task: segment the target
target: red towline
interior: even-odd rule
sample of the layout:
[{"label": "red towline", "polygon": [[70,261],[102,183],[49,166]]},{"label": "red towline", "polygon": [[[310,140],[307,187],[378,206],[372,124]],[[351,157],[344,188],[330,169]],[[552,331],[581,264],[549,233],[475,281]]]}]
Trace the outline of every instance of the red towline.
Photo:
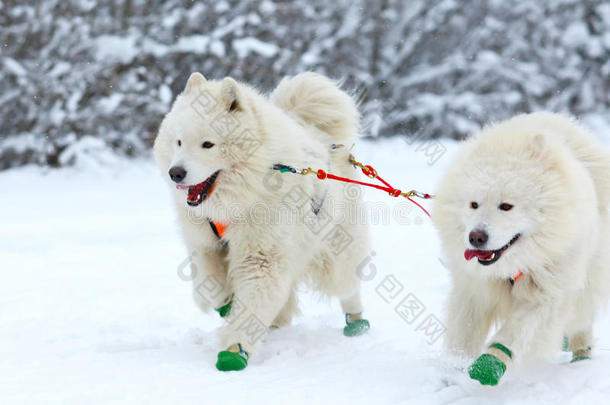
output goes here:
[{"label": "red towline", "polygon": [[412,190],[408,192],[403,192],[399,189],[392,187],[389,183],[379,176],[376,170],[371,165],[364,165],[356,160],[351,154],[349,160],[355,167],[359,167],[365,176],[378,179],[383,185],[381,185],[360,181],[338,176],[320,169],[316,171],[310,168],[304,169],[300,172],[302,175],[315,174],[319,180],[329,179],[349,183],[357,184],[381,190],[386,192],[391,196],[396,197],[403,196],[422,210],[427,215],[431,217],[430,213],[420,204],[412,199],[411,197],[418,197],[424,199],[430,199],[434,197],[430,194],[417,192],[419,191]]}]

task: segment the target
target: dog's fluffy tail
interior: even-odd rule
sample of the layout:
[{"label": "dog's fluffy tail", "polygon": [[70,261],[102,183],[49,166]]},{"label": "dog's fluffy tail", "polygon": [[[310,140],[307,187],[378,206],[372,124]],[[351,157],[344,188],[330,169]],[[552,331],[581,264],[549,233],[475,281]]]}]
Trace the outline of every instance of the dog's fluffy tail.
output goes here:
[{"label": "dog's fluffy tail", "polygon": [[598,149],[594,151],[588,155],[589,160],[585,160],[585,164],[586,164],[593,177],[597,193],[599,206],[602,213],[607,214],[610,207],[610,153],[606,152],[601,145],[597,144]]},{"label": "dog's fluffy tail", "polygon": [[336,143],[348,144],[359,132],[360,115],[352,97],[340,89],[338,83],[324,76],[311,72],[307,72],[291,77],[287,77],[282,80],[271,95],[272,102],[292,115],[296,118],[314,126],[332,136]]},{"label": "dog's fluffy tail", "polygon": [[562,129],[566,136],[566,141],[576,156],[585,166],[589,170],[595,185],[599,205],[602,212],[605,216],[610,205],[610,153],[581,125],[572,117],[556,114],[540,112],[531,115],[537,115],[541,116],[550,122],[550,125],[558,125]]}]

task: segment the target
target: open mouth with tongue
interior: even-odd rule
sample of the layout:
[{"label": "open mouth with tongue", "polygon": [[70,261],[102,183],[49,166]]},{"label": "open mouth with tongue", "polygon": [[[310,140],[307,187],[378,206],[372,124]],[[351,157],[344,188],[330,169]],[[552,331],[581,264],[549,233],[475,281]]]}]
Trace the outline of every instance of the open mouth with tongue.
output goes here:
[{"label": "open mouth with tongue", "polygon": [[475,257],[477,257],[479,263],[483,265],[489,265],[496,262],[507,249],[519,239],[520,234],[516,234],[508,243],[501,248],[496,250],[477,250],[467,249],[464,253],[465,259],[468,261]]},{"label": "open mouth with tongue", "polygon": [[215,184],[216,179],[221,170],[218,170],[209,177],[204,181],[198,184],[194,185],[176,185],[176,189],[188,189],[187,198],[187,204],[191,206],[197,206],[203,202],[213,191]]}]

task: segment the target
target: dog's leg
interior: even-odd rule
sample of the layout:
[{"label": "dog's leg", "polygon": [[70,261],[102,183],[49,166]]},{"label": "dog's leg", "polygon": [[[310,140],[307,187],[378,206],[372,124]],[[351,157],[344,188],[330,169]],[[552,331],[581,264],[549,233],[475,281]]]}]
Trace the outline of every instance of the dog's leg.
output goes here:
[{"label": "dog's leg", "polygon": [[344,335],[349,337],[361,335],[370,329],[370,322],[362,317],[363,308],[359,289],[351,296],[343,299],[341,299],[341,306],[345,315],[346,325],[344,328]]},{"label": "dog's leg", "polygon": [[519,301],[515,302],[511,313],[500,329],[493,337],[487,351],[478,358],[469,369],[470,376],[484,385],[496,385],[505,372],[509,364],[522,359],[529,354],[539,354],[554,346],[554,342],[559,342],[561,338],[563,325],[560,321],[560,307],[553,298],[543,302]]},{"label": "dog's leg", "polygon": [[569,345],[568,350],[572,352],[573,356],[572,362],[590,359],[591,355],[593,339],[593,329],[595,305],[594,301],[589,295],[583,294],[575,306],[578,310],[570,324],[571,330],[568,336]]},{"label": "dog's leg", "polygon": [[362,313],[363,309],[360,292],[359,290],[348,298],[341,299],[341,307],[344,313],[348,313],[353,314]]},{"label": "dog's leg", "polygon": [[230,297],[230,292],[227,283],[227,267],[222,252],[213,250],[203,249],[196,249],[191,256],[191,261],[192,289],[194,301],[202,310],[206,311],[212,308],[217,309],[225,305]]},{"label": "dog's leg", "polygon": [[574,310],[573,315],[567,326],[567,339],[568,345],[567,350],[572,352],[573,356],[572,362],[583,360],[590,359],[593,339],[593,335],[592,331],[595,317],[596,301],[590,287],[583,291],[579,293],[578,297],[573,301],[571,306]]},{"label": "dog's leg", "polygon": [[493,318],[489,300],[482,299],[481,292],[474,294],[470,291],[466,291],[464,287],[454,286],[451,292],[447,303],[446,330],[444,344],[447,349],[457,354],[473,357],[479,354],[489,333]]},{"label": "dog's leg", "polygon": [[592,342],[592,328],[588,328],[590,329],[584,331],[578,332],[569,337],[569,351],[573,352],[573,357],[572,362],[574,362],[589,359],[591,358]]},{"label": "dog's leg", "polygon": [[294,272],[288,263],[275,254],[259,250],[241,257],[232,257],[229,269],[229,278],[234,294],[231,311],[226,319],[227,323],[220,332],[221,342],[228,349],[219,353],[216,366],[220,371],[241,370],[247,366],[248,357],[255,354],[273,321],[278,315],[286,303],[292,291],[293,280],[291,276]]},{"label": "dog's leg", "polygon": [[298,300],[296,292],[294,288],[288,299],[284,305],[280,312],[273,321],[271,326],[275,328],[279,328],[290,324],[293,316],[299,313],[298,306]]}]

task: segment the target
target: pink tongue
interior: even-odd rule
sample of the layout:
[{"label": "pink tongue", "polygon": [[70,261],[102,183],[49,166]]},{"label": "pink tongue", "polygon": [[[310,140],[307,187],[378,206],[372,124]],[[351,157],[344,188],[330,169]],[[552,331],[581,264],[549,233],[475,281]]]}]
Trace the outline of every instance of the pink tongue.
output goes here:
[{"label": "pink tongue", "polygon": [[492,251],[471,250],[469,249],[464,252],[464,256],[466,260],[471,260],[472,258],[477,257],[481,259],[489,259],[493,253]]}]

